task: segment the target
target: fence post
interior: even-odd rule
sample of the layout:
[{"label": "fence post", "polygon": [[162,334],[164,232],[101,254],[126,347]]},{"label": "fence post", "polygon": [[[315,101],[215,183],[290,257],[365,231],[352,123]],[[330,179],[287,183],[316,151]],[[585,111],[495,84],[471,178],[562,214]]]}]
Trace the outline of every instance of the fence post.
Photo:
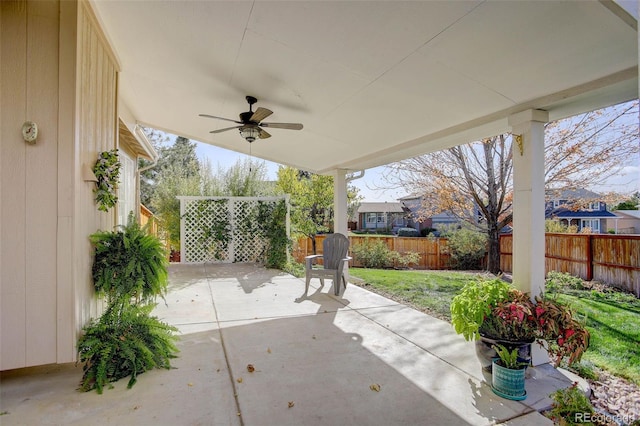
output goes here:
[{"label": "fence post", "polygon": [[592,240],[593,237],[590,233],[587,237],[587,245],[586,249],[587,253],[587,266],[586,281],[591,281],[593,278],[593,252],[592,245],[593,247]]}]

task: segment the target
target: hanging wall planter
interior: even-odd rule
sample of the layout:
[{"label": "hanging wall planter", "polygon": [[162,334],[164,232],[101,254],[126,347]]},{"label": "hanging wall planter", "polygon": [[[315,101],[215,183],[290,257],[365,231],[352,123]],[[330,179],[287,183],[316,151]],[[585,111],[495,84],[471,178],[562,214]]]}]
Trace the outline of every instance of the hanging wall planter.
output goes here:
[{"label": "hanging wall planter", "polygon": [[118,149],[100,152],[93,170],[95,176],[97,180],[94,191],[96,203],[98,204],[98,209],[105,212],[116,205],[118,200],[117,193],[121,164],[118,157]]}]

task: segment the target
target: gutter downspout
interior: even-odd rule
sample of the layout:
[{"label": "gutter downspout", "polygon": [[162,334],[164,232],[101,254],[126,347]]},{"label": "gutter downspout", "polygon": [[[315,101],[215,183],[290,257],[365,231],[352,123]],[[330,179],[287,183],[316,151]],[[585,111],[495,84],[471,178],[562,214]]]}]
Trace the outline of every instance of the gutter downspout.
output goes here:
[{"label": "gutter downspout", "polygon": [[[140,193],[141,189],[140,180],[141,173],[145,171],[155,167],[157,165],[159,157],[157,153],[154,149],[147,137],[141,129],[141,125],[136,124],[134,131],[137,137],[141,139],[142,144],[150,155],[151,164],[145,167],[140,169],[136,167],[136,200],[139,207],[141,203],[140,197]],[[140,208],[136,208],[136,217],[139,224],[140,221]],[[139,158],[142,156],[138,156],[138,160]]]}]

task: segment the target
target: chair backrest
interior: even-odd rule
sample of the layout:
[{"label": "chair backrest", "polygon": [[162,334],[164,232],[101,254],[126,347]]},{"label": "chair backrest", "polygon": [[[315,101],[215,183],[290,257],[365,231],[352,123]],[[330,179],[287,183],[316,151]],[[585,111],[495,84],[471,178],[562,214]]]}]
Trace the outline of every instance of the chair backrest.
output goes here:
[{"label": "chair backrest", "polygon": [[323,242],[323,259],[324,269],[337,269],[339,265],[340,260],[347,256],[349,245],[349,240],[344,234],[337,233],[327,235]]}]

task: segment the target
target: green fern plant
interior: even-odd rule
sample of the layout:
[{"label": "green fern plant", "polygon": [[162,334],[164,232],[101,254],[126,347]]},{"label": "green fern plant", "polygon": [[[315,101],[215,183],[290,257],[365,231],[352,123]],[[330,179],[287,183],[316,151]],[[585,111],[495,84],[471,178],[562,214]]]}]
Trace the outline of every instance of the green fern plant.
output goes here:
[{"label": "green fern plant", "polygon": [[115,232],[97,232],[89,237],[95,248],[95,256],[92,271],[95,289],[99,295],[106,295],[108,306],[100,319],[91,321],[83,329],[83,334],[77,344],[79,362],[84,363],[80,390],[87,391],[94,389],[100,394],[107,384],[129,376],[128,389],[136,383],[138,375],[152,368],[170,368],[170,360],[179,351],[175,345],[177,329],[149,315],[156,304],[148,304],[156,296],[164,296],[167,284],[167,256],[159,240],[140,227],[131,212],[127,225]]},{"label": "green fern plant", "polygon": [[163,296],[166,290],[167,280],[167,266],[168,262],[166,252],[158,238],[148,233],[146,227],[141,228],[131,212],[126,226],[121,226],[119,231],[109,232],[98,232],[91,235],[90,239],[95,248],[95,254],[92,272],[95,288],[99,295],[106,295],[109,301],[135,298],[139,301],[149,301],[157,295]]},{"label": "green fern plant", "polygon": [[79,360],[84,363],[83,370],[83,377],[80,389],[85,392],[94,389],[101,394],[105,386],[124,377],[131,376],[126,387],[130,388],[136,383],[138,375],[153,368],[170,368],[170,359],[174,358],[178,350],[175,344],[177,337],[173,334],[177,329],[149,315],[155,305],[133,305],[125,303],[119,306],[117,304],[111,304],[99,320],[91,322],[83,328],[84,333],[78,342]]}]

